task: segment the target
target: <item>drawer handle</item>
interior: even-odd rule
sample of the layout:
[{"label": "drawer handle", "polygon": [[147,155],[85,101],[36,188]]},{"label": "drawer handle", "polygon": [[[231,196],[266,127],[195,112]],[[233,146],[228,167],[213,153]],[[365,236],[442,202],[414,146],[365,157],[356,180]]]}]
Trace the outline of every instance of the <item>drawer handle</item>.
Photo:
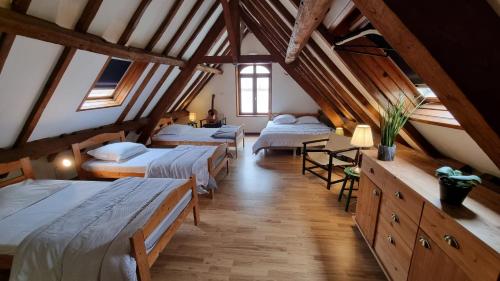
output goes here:
[{"label": "drawer handle", "polygon": [[372,193],[373,193],[374,196],[378,196],[379,194],[378,190],[374,189]]},{"label": "drawer handle", "polygon": [[390,235],[387,236],[387,241],[392,244],[394,244],[394,238]]},{"label": "drawer handle", "polygon": [[396,198],[401,199],[402,199],[402,195],[401,192],[397,191],[394,193],[394,194]]},{"label": "drawer handle", "polygon": [[369,170],[371,174],[374,174],[374,169],[373,168],[369,168],[371,169]]},{"label": "drawer handle", "polygon": [[419,241],[422,246],[423,247],[427,249],[430,249],[430,245],[429,241],[425,238],[426,237],[420,236]]},{"label": "drawer handle", "polygon": [[451,235],[445,234],[443,237],[443,238],[447,243],[450,246],[457,249],[461,248],[459,246],[459,245],[458,241]]},{"label": "drawer handle", "polygon": [[391,218],[393,222],[398,223],[399,223],[399,218],[397,214],[396,213],[392,213]]}]

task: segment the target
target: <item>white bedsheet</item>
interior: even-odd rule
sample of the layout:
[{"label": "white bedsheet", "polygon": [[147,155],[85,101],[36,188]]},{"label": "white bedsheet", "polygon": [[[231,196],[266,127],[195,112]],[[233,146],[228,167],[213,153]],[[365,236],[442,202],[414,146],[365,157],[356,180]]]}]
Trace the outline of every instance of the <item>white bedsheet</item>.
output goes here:
[{"label": "white bedsheet", "polygon": [[261,149],[277,147],[287,147],[294,148],[303,146],[302,142],[326,138],[328,137],[332,129],[322,123],[316,124],[276,124],[272,121],[268,121],[266,128],[263,129],[259,137],[253,146],[253,153],[258,153]]},{"label": "white bedsheet", "polygon": [[172,151],[172,149],[166,148],[149,148],[147,152],[133,157],[127,160],[122,162],[106,161],[94,159],[87,161],[82,164],[82,168],[87,171],[92,172],[98,172],[102,171],[111,172],[134,173],[145,173],[147,168],[150,163]]},{"label": "white bedsheet", "polygon": [[221,144],[222,143],[234,143],[234,140],[230,139],[223,139],[210,137],[220,128],[192,128],[192,130],[185,131],[181,134],[162,134],[161,132],[153,136],[152,139],[154,141],[182,141],[203,142],[209,142]]}]

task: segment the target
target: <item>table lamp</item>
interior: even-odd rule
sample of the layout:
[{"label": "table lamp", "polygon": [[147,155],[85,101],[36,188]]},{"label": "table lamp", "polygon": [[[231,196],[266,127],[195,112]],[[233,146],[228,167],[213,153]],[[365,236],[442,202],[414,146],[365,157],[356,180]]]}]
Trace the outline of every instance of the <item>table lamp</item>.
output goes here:
[{"label": "table lamp", "polygon": [[190,114],[189,112],[189,121],[194,122],[196,121],[196,117],[197,117],[195,112],[191,112]]},{"label": "table lamp", "polygon": [[373,146],[373,138],[370,126],[368,125],[357,125],[356,127],[350,143],[353,146],[358,147],[358,152],[356,156],[357,159],[355,159],[357,164],[355,168],[354,169],[355,172],[359,174],[360,170],[359,165],[360,149],[364,148],[368,148]]},{"label": "table lamp", "polygon": [[344,131],[342,127],[337,127],[335,130],[335,134],[342,136],[344,136]]}]

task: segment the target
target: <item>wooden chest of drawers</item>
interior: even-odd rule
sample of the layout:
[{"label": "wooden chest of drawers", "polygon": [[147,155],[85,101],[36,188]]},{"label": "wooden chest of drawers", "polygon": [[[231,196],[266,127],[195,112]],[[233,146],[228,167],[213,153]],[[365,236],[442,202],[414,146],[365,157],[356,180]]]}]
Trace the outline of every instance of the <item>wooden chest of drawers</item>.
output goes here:
[{"label": "wooden chest of drawers", "polygon": [[439,165],[431,159],[412,151],[399,151],[395,161],[385,162],[376,160],[376,152],[370,151],[363,153],[362,171],[355,219],[361,232],[374,252],[389,279],[394,280],[475,280],[494,281],[500,279],[500,195],[483,187],[477,187],[460,207],[443,205],[439,199],[439,184],[433,173]]}]

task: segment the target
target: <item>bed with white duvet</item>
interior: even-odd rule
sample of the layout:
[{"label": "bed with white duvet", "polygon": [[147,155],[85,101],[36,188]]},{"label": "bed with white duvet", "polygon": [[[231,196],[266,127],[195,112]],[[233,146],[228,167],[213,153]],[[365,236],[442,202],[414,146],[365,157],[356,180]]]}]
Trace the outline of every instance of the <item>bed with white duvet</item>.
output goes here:
[{"label": "bed with white duvet", "polygon": [[257,154],[261,149],[286,148],[294,149],[303,147],[303,142],[320,139],[327,138],[331,132],[331,128],[320,122],[314,116],[305,116],[297,118],[291,115],[286,114],[286,120],[281,122],[279,117],[285,115],[280,115],[268,122],[266,126],[261,132],[259,137],[253,146],[253,153]]},{"label": "bed with white duvet", "polygon": [[[178,227],[174,222],[184,218],[192,209],[197,208],[197,198],[193,180],[133,178],[129,177],[110,182],[46,180],[27,180],[0,188],[0,257],[3,265],[11,263],[10,281],[39,280],[75,280],[137,280],[139,272],[134,252],[139,246],[144,247],[146,255],[158,253],[165,246],[157,244],[171,226]],[[130,238],[148,227],[152,230],[144,236],[146,240],[132,247]],[[166,213],[162,209],[168,203],[172,208]],[[159,216],[163,219],[153,223],[152,216]]]}]

